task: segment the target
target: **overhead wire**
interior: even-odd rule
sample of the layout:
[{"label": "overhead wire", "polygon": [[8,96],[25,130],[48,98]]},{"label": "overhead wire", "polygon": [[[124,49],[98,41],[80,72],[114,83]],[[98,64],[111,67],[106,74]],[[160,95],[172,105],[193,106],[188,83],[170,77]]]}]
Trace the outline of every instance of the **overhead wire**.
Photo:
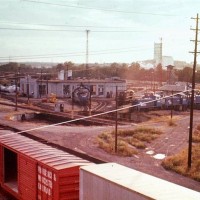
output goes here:
[{"label": "overhead wire", "polygon": [[[37,59],[50,58],[54,58],[70,56],[85,56],[85,52],[79,52],[75,53],[69,53],[55,54],[51,54],[35,55],[20,56],[16,56],[8,57],[10,58],[3,56],[5,57],[0,57],[0,61],[4,61],[9,59],[10,60],[18,60],[33,59]],[[122,49],[110,50],[96,51],[92,51],[91,50],[90,55],[99,55],[108,54],[123,53],[139,51],[144,51],[152,48],[142,48],[140,49],[128,49],[120,50]]]},{"label": "overhead wire", "polygon": [[41,1],[29,0],[21,0],[23,1],[33,3],[43,4],[57,6],[67,7],[74,8],[84,9],[91,10],[95,10],[109,12],[121,13],[132,14],[146,15],[161,16],[178,16],[176,15],[166,14],[166,13],[164,14],[160,13],[144,12],[129,11],[119,10],[107,9],[101,8],[89,7],[77,5],[73,5],[57,3],[53,3]]},{"label": "overhead wire", "polygon": [[46,24],[30,23],[16,22],[4,21],[0,21],[1,24],[12,25],[18,25],[39,26],[55,27],[66,27],[81,28],[95,28],[99,29],[97,28],[113,29],[123,29],[121,28],[127,29],[136,28],[136,27],[120,26],[102,26],[86,25],[77,25],[61,24]]},{"label": "overhead wire", "polygon": [[[0,27],[0,30],[5,30],[20,31],[40,31],[55,32],[85,32],[85,28],[84,30],[78,30],[72,29],[74,30],[66,29],[49,29],[33,28],[16,28],[4,27]],[[141,30],[91,30],[89,31],[96,32],[118,32],[122,33],[125,32],[123,33],[130,32],[134,32],[138,33],[143,32],[149,32],[151,31]]]}]

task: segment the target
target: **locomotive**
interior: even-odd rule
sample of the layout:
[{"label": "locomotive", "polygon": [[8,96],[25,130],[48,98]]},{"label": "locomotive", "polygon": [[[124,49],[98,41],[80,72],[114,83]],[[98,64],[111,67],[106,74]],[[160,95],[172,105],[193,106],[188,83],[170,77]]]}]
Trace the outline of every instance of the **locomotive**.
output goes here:
[{"label": "locomotive", "polygon": [[[191,101],[191,99],[190,95],[187,95],[183,93],[180,93],[173,96],[164,96],[162,97],[158,95],[154,95],[154,94],[148,96],[144,95],[143,97],[138,99],[134,99],[132,102],[132,106],[133,106],[132,110],[142,111],[153,110],[166,109],[164,110],[172,109],[182,111],[186,110],[189,106]],[[198,109],[200,108],[200,95],[195,95],[194,102],[194,106],[197,110]]]},{"label": "locomotive", "polygon": [[80,87],[76,88],[73,93],[73,101],[78,104],[82,106],[87,106],[89,103],[91,93],[89,88],[85,86],[82,84],[81,83]]}]

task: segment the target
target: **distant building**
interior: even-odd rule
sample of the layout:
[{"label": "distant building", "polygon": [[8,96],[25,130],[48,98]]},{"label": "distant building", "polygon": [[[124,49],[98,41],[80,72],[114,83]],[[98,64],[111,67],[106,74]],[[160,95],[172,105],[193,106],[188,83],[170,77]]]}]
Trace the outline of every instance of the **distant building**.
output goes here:
[{"label": "distant building", "polygon": [[171,94],[172,90],[174,92],[182,92],[187,90],[187,84],[185,83],[186,84],[182,84],[176,83],[178,84],[171,85],[167,84],[162,86],[162,87],[159,88],[159,90],[165,92],[165,94]]},{"label": "distant building", "polygon": [[163,91],[165,95],[169,95],[173,92],[172,91],[176,93],[179,92],[177,93],[185,91],[188,89],[188,85],[185,83],[178,82],[175,84],[168,84],[164,85],[157,90],[162,91]]},{"label": "distant building", "polygon": [[181,70],[186,67],[192,67],[192,64],[188,64],[187,62],[183,61],[174,61],[174,65],[176,68],[177,69],[181,69]]},{"label": "distant building", "polygon": [[162,59],[162,66],[165,67],[169,66],[170,65],[174,66],[174,60],[172,56],[163,56]]},{"label": "distant building", "polygon": [[44,80],[33,78],[29,77],[31,76],[26,76],[25,78],[21,78],[20,81],[20,88],[24,95],[31,95],[35,98],[39,98],[46,97],[53,93],[58,97],[63,98],[63,97],[67,97],[71,98],[72,96],[72,92],[77,88],[83,85],[89,89],[90,89],[92,96],[97,97],[114,97],[116,93],[116,86],[118,87],[118,91],[122,91],[126,90],[126,80],[116,79],[118,78],[113,78],[102,80],[95,80],[97,79],[89,80],[85,79],[67,80],[61,80],[57,79],[53,80]]},{"label": "distant building", "polygon": [[162,64],[163,67],[165,67],[169,65],[173,65],[174,67],[174,61],[172,56],[163,56],[162,47],[163,49],[162,38],[160,43],[154,43],[154,63],[156,67],[158,64]]},{"label": "distant building", "polygon": [[161,63],[162,63],[162,39],[160,43],[154,43],[154,58],[155,64],[156,66]]}]

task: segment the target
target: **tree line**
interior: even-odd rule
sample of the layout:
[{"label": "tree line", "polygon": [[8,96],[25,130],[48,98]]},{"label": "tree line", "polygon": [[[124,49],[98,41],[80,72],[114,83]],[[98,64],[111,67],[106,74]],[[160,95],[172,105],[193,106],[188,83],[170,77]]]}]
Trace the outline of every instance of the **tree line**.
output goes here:
[{"label": "tree line", "polygon": [[[48,79],[52,78],[56,78],[59,71],[62,70],[72,70],[73,74],[73,78],[78,78],[78,77],[82,78],[97,79],[103,79],[113,77],[119,77],[123,79],[142,81],[149,81],[166,82],[168,78],[169,73],[166,67],[165,68],[160,64],[153,68],[146,69],[136,62],[134,62],[129,65],[125,63],[114,63],[101,65],[97,63],[93,64],[85,65],[87,64],[82,64],[78,65],[71,62],[67,62],[63,63],[50,67],[41,67],[41,68],[30,66],[32,65],[13,62],[8,63],[0,65],[0,74],[2,78],[6,74],[11,73],[15,74],[16,73],[24,75],[26,74],[33,75],[38,75],[38,77],[43,76],[43,79],[48,78]],[[178,81],[191,82],[192,76],[192,68],[188,66],[181,69],[174,69],[174,72],[177,77]],[[200,83],[200,74],[197,70],[196,77],[196,82]]]}]

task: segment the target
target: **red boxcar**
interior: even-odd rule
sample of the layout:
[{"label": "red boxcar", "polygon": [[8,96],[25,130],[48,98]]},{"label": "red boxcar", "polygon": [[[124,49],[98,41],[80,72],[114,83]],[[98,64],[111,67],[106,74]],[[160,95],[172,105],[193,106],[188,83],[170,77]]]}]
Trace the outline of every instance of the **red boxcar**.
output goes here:
[{"label": "red boxcar", "polygon": [[90,162],[81,158],[51,147],[41,143],[20,135],[16,134],[9,134],[7,135],[0,136],[0,179],[1,187],[14,196],[18,199],[23,200],[70,200],[79,198],[79,170],[80,166],[92,164]]}]

